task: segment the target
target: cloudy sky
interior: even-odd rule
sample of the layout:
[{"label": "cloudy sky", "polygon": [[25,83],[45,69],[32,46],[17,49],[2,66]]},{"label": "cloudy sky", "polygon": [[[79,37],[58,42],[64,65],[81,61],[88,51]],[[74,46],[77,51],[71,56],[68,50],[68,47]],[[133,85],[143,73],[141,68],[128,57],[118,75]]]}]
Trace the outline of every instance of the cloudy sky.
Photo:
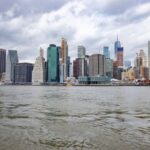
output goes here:
[{"label": "cloudy sky", "polygon": [[20,61],[29,61],[34,62],[35,58],[38,54],[38,50],[40,46],[44,48],[45,52],[49,44],[55,44],[60,45],[61,37],[63,37],[67,39],[69,47],[69,54],[72,58],[72,59],[76,57],[77,53],[77,45],[85,45],[88,54],[97,53],[106,45],[110,47],[112,58],[114,53],[114,42],[118,33],[119,38],[125,50],[125,58],[131,60],[135,57],[136,52],[140,49],[144,49],[147,53],[147,41],[150,40],[150,0],[0,0],[0,47],[7,49],[17,49],[19,54]]}]

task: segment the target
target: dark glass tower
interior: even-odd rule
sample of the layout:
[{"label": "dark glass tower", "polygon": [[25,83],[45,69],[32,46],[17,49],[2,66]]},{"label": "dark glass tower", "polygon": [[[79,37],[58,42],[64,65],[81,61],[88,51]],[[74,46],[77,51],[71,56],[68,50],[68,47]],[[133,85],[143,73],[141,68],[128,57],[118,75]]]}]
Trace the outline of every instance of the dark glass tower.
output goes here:
[{"label": "dark glass tower", "polygon": [[47,60],[48,76],[48,82],[50,83],[55,82],[59,82],[59,49],[56,45],[52,44],[48,47],[47,52]]},{"label": "dark glass tower", "polygon": [[6,70],[6,50],[4,49],[0,49],[0,74],[5,72]]},{"label": "dark glass tower", "polygon": [[17,63],[18,64],[15,64],[14,70],[15,78],[14,82],[15,80],[15,84],[31,84],[32,80],[32,76],[33,64],[27,63]]},{"label": "dark glass tower", "polygon": [[118,35],[117,38],[117,40],[114,45],[115,55],[115,59],[117,59],[117,55],[118,49],[119,48],[121,47],[121,43],[118,39]]}]

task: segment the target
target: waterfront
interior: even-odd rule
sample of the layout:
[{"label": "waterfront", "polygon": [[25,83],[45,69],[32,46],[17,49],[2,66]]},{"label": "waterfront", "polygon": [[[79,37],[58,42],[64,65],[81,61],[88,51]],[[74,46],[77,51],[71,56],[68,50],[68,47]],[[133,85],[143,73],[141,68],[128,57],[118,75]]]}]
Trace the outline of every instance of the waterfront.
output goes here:
[{"label": "waterfront", "polygon": [[150,87],[97,87],[92,87],[84,86],[80,87],[52,86],[0,86],[0,149],[7,150],[11,149],[18,150],[22,150],[26,149],[31,150],[48,150],[46,149],[55,150],[109,150],[149,150],[150,144]]}]

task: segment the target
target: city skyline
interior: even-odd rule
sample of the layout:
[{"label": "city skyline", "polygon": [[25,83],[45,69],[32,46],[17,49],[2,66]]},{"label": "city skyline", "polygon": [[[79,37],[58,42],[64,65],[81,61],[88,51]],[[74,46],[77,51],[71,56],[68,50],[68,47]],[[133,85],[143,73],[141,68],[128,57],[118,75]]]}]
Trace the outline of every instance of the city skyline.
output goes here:
[{"label": "city skyline", "polygon": [[127,0],[120,1],[116,0],[110,0],[109,2],[105,2],[100,0],[88,1],[83,0],[81,1],[74,0],[70,2],[68,0],[56,1],[53,0],[40,3],[40,0],[22,1],[15,0],[13,1],[7,0],[0,3],[0,19],[1,23],[0,28],[1,35],[0,36],[0,47],[6,49],[17,49],[19,54],[20,60],[25,61],[34,62],[35,58],[38,52],[38,48],[41,47],[46,51],[48,43],[53,43],[60,46],[60,38],[63,37],[68,41],[69,51],[69,56],[74,59],[77,55],[77,45],[84,45],[89,55],[94,53],[98,53],[100,49],[102,50],[104,46],[110,46],[111,57],[113,57],[114,51],[114,42],[118,33],[119,39],[124,48],[125,54],[125,59],[133,60],[136,54],[140,49],[144,49],[145,52],[147,52],[147,42],[149,38],[150,8],[150,2],[147,0],[135,0],[131,1]]}]

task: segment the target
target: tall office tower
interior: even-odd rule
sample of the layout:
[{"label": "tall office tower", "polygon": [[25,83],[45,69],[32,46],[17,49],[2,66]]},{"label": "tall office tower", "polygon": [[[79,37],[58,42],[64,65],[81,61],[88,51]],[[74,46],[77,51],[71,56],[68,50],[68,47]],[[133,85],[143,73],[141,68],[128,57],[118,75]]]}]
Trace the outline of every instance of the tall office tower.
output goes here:
[{"label": "tall office tower", "polygon": [[89,76],[89,55],[87,55],[85,56],[86,66],[86,75]]},{"label": "tall office tower", "polygon": [[110,58],[110,53],[108,45],[107,47],[106,45],[103,49],[103,54],[105,57],[106,58]]},{"label": "tall office tower", "polygon": [[59,73],[59,50],[57,46],[53,44],[52,44],[48,47],[47,52],[47,57],[48,73],[48,82],[50,83],[55,82],[55,83],[59,82],[59,76],[60,78]]},{"label": "tall office tower", "polygon": [[78,58],[84,58],[86,54],[86,50],[84,46],[78,46]]},{"label": "tall office tower", "polygon": [[35,62],[32,74],[32,84],[35,85],[39,85],[44,83],[45,81],[46,73],[45,64],[45,60],[43,55],[44,53],[44,51],[41,47],[39,51],[40,53],[39,57],[37,57]]},{"label": "tall office tower", "polygon": [[148,41],[148,62],[149,74],[149,81],[150,79],[150,41]]},{"label": "tall office tower", "polygon": [[124,53],[124,48],[123,47],[119,47],[117,50],[117,57],[118,67],[123,67],[124,58],[123,51]]},{"label": "tall office tower", "polygon": [[104,55],[98,54],[94,54],[90,56],[89,59],[89,76],[105,76],[106,75],[105,72],[105,59]]},{"label": "tall office tower", "polygon": [[6,68],[6,50],[4,49],[0,49],[0,81],[4,80],[3,79],[3,75],[5,74]]},{"label": "tall office tower", "polygon": [[66,80],[67,76],[67,65],[68,51],[68,45],[66,39],[62,38],[61,43],[61,47],[60,58],[59,56],[60,60],[61,70],[60,69],[61,73],[61,74],[63,82]]},{"label": "tall office tower", "polygon": [[78,77],[82,77],[87,76],[87,61],[83,58],[77,58],[77,59],[73,61],[73,76],[77,78],[78,80]]},{"label": "tall office tower", "polygon": [[0,74],[5,72],[6,70],[6,50],[4,49],[0,49]]},{"label": "tall office tower", "polygon": [[16,63],[18,63],[18,55],[16,50],[9,50],[7,55],[6,64],[6,70],[5,83],[9,83],[7,84],[11,83],[14,83],[14,68]]},{"label": "tall office tower", "polygon": [[143,64],[140,64],[144,67],[147,67],[147,60],[146,55],[144,51],[144,50],[141,49],[139,53],[139,57],[140,57],[142,62],[141,63]]},{"label": "tall office tower", "polygon": [[15,76],[14,74],[15,77],[14,80],[15,84],[31,84],[32,80],[32,76],[33,64],[27,63],[17,63],[16,65],[15,63],[14,72]]},{"label": "tall office tower", "polygon": [[121,42],[118,40],[118,36],[117,35],[117,40],[114,45],[115,56],[115,60],[117,60],[117,56],[118,48],[122,47],[121,46]]},{"label": "tall office tower", "polygon": [[113,78],[113,60],[109,58],[105,58],[105,66],[106,76],[110,78]]},{"label": "tall office tower", "polygon": [[66,67],[67,71],[67,77],[70,77],[70,62],[71,64],[70,60],[70,56],[68,56],[67,59],[67,69]]},{"label": "tall office tower", "polygon": [[148,79],[149,78],[148,75],[149,77],[148,73],[149,75],[148,71],[147,62],[146,55],[143,50],[140,50],[139,55],[137,52],[137,58],[136,56],[135,62],[136,76],[138,78],[143,78]]}]

